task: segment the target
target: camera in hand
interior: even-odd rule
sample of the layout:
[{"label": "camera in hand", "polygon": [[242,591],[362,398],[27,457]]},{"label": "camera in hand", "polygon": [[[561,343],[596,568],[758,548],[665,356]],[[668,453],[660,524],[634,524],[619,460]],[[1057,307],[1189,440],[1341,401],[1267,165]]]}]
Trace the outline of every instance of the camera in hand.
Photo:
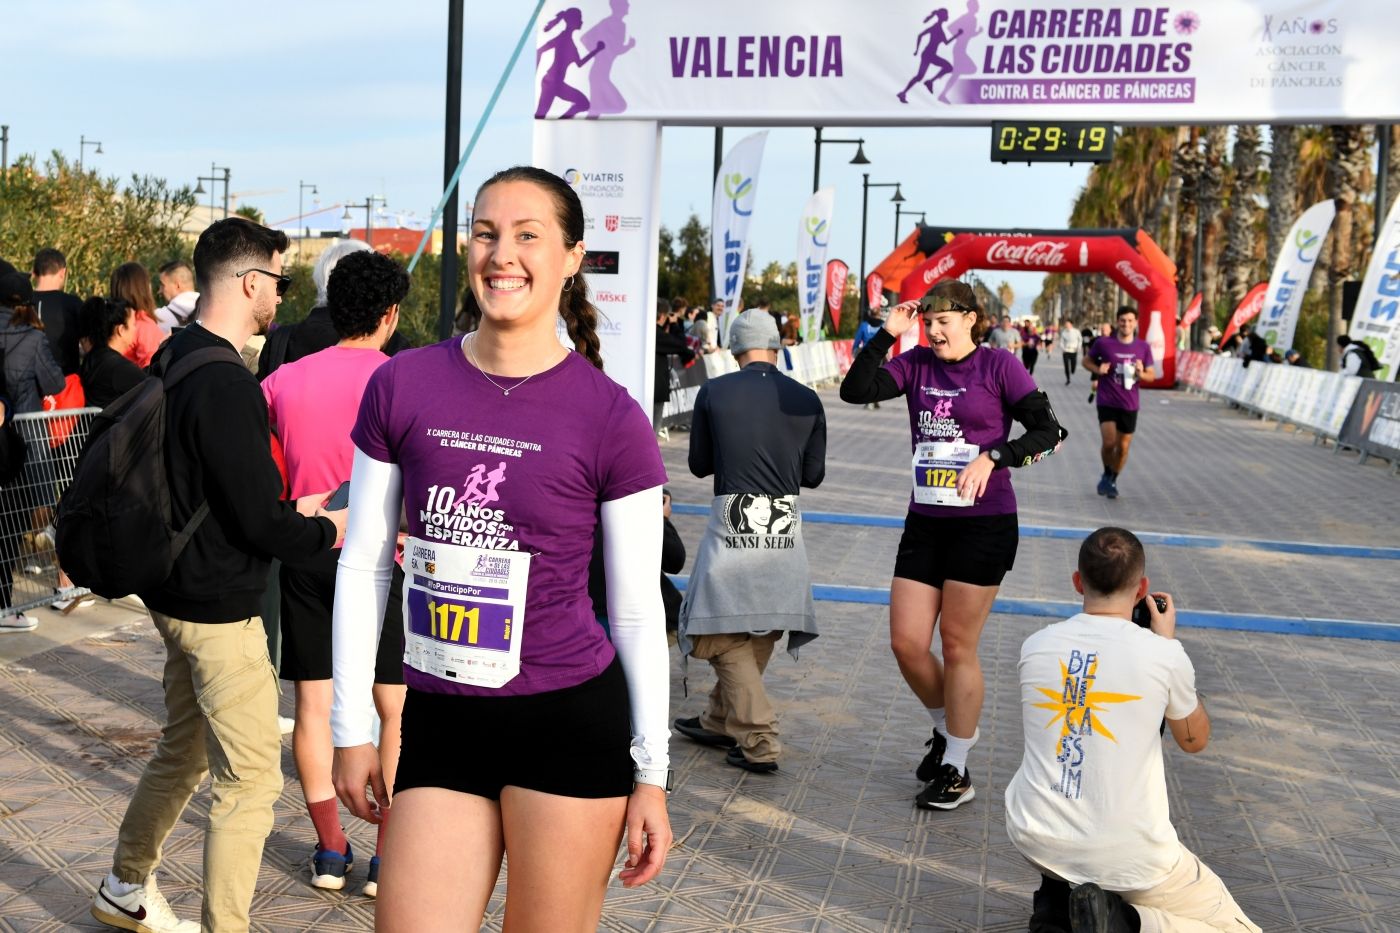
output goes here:
[{"label": "camera in hand", "polygon": [[1131,618],[1133,623],[1142,628],[1150,628],[1151,616],[1146,600],[1150,598],[1155,601],[1158,612],[1165,613],[1167,609],[1167,600],[1162,597],[1150,596],[1142,599],[1134,607]]}]

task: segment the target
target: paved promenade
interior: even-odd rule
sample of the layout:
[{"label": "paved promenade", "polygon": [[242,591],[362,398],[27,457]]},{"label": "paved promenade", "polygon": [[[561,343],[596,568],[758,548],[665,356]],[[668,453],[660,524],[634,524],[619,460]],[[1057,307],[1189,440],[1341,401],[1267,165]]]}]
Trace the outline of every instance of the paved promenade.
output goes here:
[{"label": "paved promenade", "polygon": [[[611,887],[600,930],[676,933],[725,931],[1024,931],[1036,876],[1005,839],[1002,791],[1019,761],[1021,743],[1015,669],[1020,642],[1046,620],[998,613],[987,626],[981,652],[988,688],[980,741],[969,760],[978,797],[953,813],[924,813],[911,806],[928,719],[902,684],[887,647],[885,606],[821,601],[819,637],[798,662],[776,655],[767,681],[782,718],[784,758],[776,776],[751,775],[725,765],[720,753],[674,738],[671,751],[679,782],[670,807],[677,841],[662,878],[640,891]],[[1215,721],[1213,743],[1198,757],[1167,750],[1167,776],[1174,818],[1184,841],[1222,876],[1251,918],[1267,931],[1387,931],[1400,925],[1400,642],[1192,628],[1180,631]],[[137,607],[102,603],[65,619],[44,609],[38,631],[0,640],[0,931],[94,930],[86,905],[109,862],[116,829],[161,721],[160,640]],[[1062,453],[1015,475],[1023,526],[1091,528],[1111,521],[1140,531],[1400,548],[1400,481],[1377,461],[1364,466],[1300,436],[1183,392],[1148,393],[1119,501],[1097,498],[1097,429],[1083,374],[1067,389],[1057,369],[1039,368],[1071,437]],[[1289,553],[1227,542],[1225,547],[1149,547],[1149,576],[1188,610],[1283,617],[1317,617],[1400,626],[1400,561]],[[283,763],[287,781],[257,887],[255,930],[372,930],[373,902],[358,896],[374,834],[360,823],[346,827],[362,858],[345,892],[315,892],[305,881],[314,836],[302,806],[287,741]],[[899,516],[907,499],[908,415],[894,402],[874,412],[843,405],[833,389],[824,391],[831,437],[826,484],[803,498],[804,511]],[[810,522],[805,529],[817,583],[887,588],[898,529]],[[1069,601],[1076,540],[1026,536],[1002,595],[1030,601]],[[204,788],[167,844],[161,886],[181,916],[198,917],[202,832],[209,808]],[[686,435],[677,431],[663,446],[677,503],[706,503],[712,492],[685,469]],[[686,684],[673,654],[672,716],[695,714],[713,681],[707,664],[690,664]],[[676,521],[693,555],[703,519],[678,514]],[[499,898],[484,928],[500,930]]]}]

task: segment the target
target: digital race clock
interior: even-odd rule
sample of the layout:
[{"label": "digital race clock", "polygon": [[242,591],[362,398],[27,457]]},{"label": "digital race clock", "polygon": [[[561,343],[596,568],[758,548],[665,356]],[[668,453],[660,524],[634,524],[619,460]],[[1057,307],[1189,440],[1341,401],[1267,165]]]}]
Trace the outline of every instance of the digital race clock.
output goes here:
[{"label": "digital race clock", "polygon": [[1000,121],[992,123],[991,160],[1004,163],[1016,161],[1033,162],[1106,162],[1111,160],[1114,134],[1112,124],[1085,122],[1034,122]]}]

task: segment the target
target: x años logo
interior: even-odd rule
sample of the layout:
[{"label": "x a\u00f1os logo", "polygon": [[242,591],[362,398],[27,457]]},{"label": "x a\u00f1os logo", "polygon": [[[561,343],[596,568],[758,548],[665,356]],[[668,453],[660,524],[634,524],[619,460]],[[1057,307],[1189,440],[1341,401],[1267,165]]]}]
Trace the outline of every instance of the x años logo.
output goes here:
[{"label": "x a\u00f1os logo", "polygon": [[740,200],[751,197],[755,190],[752,177],[746,177],[741,173],[733,173],[725,176],[723,181],[725,194],[731,200],[734,213],[738,216],[748,217],[753,211],[751,201],[748,210],[742,209],[739,204]]}]

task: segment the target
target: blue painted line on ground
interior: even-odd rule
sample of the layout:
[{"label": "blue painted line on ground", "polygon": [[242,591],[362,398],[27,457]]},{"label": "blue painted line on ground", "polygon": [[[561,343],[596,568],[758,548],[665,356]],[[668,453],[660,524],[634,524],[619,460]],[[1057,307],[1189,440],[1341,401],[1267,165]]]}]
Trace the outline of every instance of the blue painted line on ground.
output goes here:
[{"label": "blue painted line on ground", "polygon": [[[1135,531],[1143,544],[1173,547],[1214,549],[1233,547],[1270,552],[1318,556],[1389,560],[1400,560],[1400,547],[1378,547],[1187,534]],[[810,523],[895,528],[903,528],[904,517],[816,512],[803,512],[803,520]],[[1081,540],[1095,529],[1054,526],[1021,525],[1019,529],[1021,537]],[[671,507],[676,514],[705,516],[709,514],[709,506],[676,503]]]},{"label": "blue painted line on ground", "polygon": [[[1177,609],[1178,624],[1184,627],[1400,642],[1400,624],[1365,621],[1302,617],[1287,617],[1199,610]],[[1044,618],[1065,619],[1081,611],[1081,604],[1072,602],[998,597],[993,604],[993,613]],[[812,588],[815,600],[873,605],[889,605],[888,588],[815,584]],[[679,589],[685,590],[689,576],[671,576]]]}]

